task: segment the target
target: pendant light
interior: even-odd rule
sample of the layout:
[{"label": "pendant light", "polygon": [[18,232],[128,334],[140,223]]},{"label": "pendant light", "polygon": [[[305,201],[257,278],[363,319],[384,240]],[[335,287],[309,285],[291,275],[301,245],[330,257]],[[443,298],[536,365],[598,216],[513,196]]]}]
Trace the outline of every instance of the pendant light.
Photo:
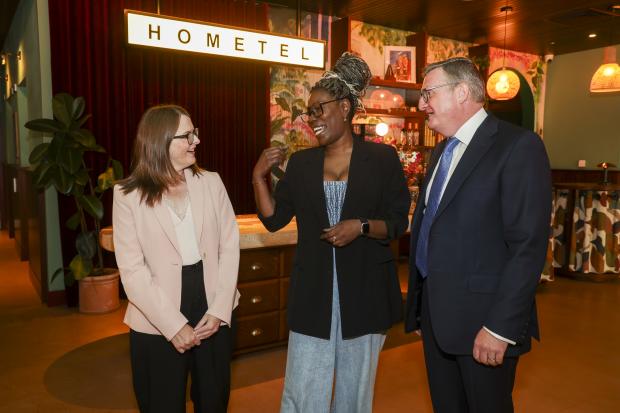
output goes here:
[{"label": "pendant light", "polygon": [[505,6],[500,9],[500,11],[505,13],[504,30],[504,36],[503,59],[502,69],[494,72],[488,79],[486,89],[490,98],[496,100],[508,100],[514,98],[518,93],[520,86],[520,82],[517,74],[513,71],[505,68],[506,46],[506,36],[507,14],[514,9],[510,6]]},{"label": "pendant light", "polygon": [[[605,93],[620,92],[620,65],[618,65],[616,57],[616,47],[612,45],[604,48],[604,59],[603,63],[594,74],[591,80],[590,87],[590,93]],[[620,5],[614,5],[612,8],[612,23],[610,31],[611,42],[613,45],[613,26],[615,14],[617,10],[620,10]]]}]

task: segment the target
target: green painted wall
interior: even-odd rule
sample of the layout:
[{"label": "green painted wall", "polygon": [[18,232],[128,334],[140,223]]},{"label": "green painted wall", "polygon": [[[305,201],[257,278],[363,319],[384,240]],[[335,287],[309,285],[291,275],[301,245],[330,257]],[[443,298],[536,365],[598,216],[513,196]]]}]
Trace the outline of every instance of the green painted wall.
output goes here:
[{"label": "green painted wall", "polygon": [[[29,166],[28,159],[31,150],[38,144],[50,138],[28,130],[23,126],[28,120],[44,117],[52,117],[52,103],[51,62],[49,35],[48,0],[21,0],[14,16],[2,50],[11,54],[7,62],[11,85],[17,84],[17,91],[7,100],[1,102],[4,121],[2,126],[3,136],[7,137],[4,143],[7,162],[16,162],[22,166]],[[48,260],[47,259],[48,277],[57,269],[62,267],[57,195],[54,189],[45,191],[46,201],[46,224]],[[19,143],[19,157],[15,159],[16,147],[14,142],[13,117],[16,111],[18,116],[20,136]],[[48,283],[49,291],[64,290],[63,277],[58,277],[54,283]],[[22,52],[22,60],[17,59],[17,51]]]},{"label": "green painted wall", "polygon": [[[545,108],[544,141],[548,151],[552,168],[563,169],[578,169],[577,164],[579,159],[587,160],[586,169],[597,169],[596,164],[602,161],[608,161],[620,166],[620,93],[591,95],[589,91],[590,79],[603,60],[603,49],[595,49],[586,51],[556,56],[548,66]],[[617,54],[620,58],[620,45],[616,45]]]}]

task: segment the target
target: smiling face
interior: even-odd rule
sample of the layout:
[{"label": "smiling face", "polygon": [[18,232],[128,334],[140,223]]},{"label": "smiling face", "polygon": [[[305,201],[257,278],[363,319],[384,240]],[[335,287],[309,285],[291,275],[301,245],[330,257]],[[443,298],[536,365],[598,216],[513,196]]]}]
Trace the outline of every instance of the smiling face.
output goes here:
[{"label": "smiling face", "polygon": [[424,79],[423,84],[423,89],[429,90],[428,102],[421,97],[418,105],[420,110],[426,112],[428,119],[428,124],[429,128],[446,136],[453,136],[460,126],[461,122],[459,118],[459,108],[458,85],[452,85],[453,81],[448,76],[442,68],[438,68],[428,73]]},{"label": "smiling face", "polygon": [[[323,111],[322,115],[316,117],[314,116],[310,117],[308,124],[313,130],[318,141],[321,146],[327,146],[337,141],[347,133],[350,129],[348,120],[344,121],[348,116],[350,108],[350,102],[346,99],[342,99],[333,101],[335,98],[327,91],[323,89],[315,89],[311,94],[308,103],[308,110],[317,113],[321,113],[320,105]],[[334,101],[329,103],[322,102]]]},{"label": "smiling face", "polygon": [[[201,141],[195,136],[193,143],[189,146],[187,139],[183,138],[172,139],[169,149],[170,160],[175,170],[180,171],[196,163],[195,151],[196,147]],[[181,115],[178,128],[174,136],[184,135],[194,130],[194,126],[190,118],[185,115]]]}]

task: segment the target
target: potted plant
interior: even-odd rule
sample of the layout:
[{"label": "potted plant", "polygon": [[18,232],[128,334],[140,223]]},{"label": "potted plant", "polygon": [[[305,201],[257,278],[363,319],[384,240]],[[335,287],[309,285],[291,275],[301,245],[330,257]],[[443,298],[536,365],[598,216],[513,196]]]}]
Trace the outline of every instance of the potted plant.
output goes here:
[{"label": "potted plant", "polygon": [[91,115],[84,114],[85,104],[83,97],[75,98],[66,93],[60,93],[53,97],[53,111],[54,119],[38,119],[27,122],[25,126],[34,131],[52,134],[52,139],[36,146],[30,154],[29,162],[36,166],[33,173],[35,182],[38,187],[45,188],[52,186],[60,193],[73,198],[76,210],[66,223],[67,227],[77,232],[75,243],[77,253],[67,268],[59,268],[52,276],[52,280],[64,273],[65,285],[70,286],[77,280],[79,284],[80,311],[90,313],[111,311],[119,307],[119,274],[117,269],[104,268],[103,263],[102,250],[98,237],[104,212],[104,208],[101,199],[105,191],[113,187],[115,181],[123,177],[123,168],[119,162],[109,157],[104,171],[98,175],[97,184],[93,184],[91,173],[84,160],[84,156],[87,152],[106,153],[105,149],[96,143],[95,135],[83,126]]}]

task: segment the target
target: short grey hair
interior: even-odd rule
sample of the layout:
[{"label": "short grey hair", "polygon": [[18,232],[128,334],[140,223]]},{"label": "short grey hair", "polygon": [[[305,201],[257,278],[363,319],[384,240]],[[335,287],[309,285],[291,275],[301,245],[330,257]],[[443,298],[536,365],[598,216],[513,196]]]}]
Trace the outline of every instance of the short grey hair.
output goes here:
[{"label": "short grey hair", "polygon": [[477,103],[485,103],[485,82],[482,75],[474,63],[469,58],[461,57],[452,58],[430,64],[424,68],[424,77],[432,71],[441,67],[446,74],[449,82],[460,83],[465,83],[469,88],[472,97]]}]

